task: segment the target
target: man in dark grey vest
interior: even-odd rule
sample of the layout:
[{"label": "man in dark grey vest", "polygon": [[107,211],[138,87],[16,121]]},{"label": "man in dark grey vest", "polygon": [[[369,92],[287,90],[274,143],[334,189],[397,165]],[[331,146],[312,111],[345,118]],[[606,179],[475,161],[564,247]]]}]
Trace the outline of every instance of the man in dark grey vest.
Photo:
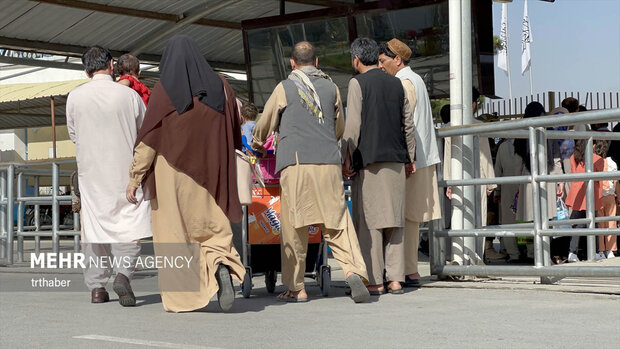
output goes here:
[{"label": "man in dark grey vest", "polygon": [[352,43],[351,52],[353,66],[359,74],[350,80],[347,101],[347,116],[343,148],[345,159],[343,174],[347,177],[353,177],[353,215],[363,257],[368,269],[369,284],[368,288],[371,294],[382,294],[386,292],[384,285],[384,269],[387,283],[387,291],[396,294],[403,293],[401,282],[405,282],[405,266],[404,243],[406,178],[414,172],[413,160],[409,154],[415,154],[415,135],[412,115],[413,111],[413,103],[406,98],[401,81],[397,78],[382,72],[378,67],[379,48],[376,42],[367,38],[358,38]]},{"label": "man in dark grey vest", "polygon": [[270,133],[280,130],[276,156],[276,171],[281,172],[281,241],[282,281],[289,289],[278,296],[279,300],[290,302],[305,302],[308,298],[304,285],[305,261],[310,226],[319,226],[335,257],[342,266],[347,282],[351,288],[351,296],[355,302],[362,302],[368,299],[369,293],[365,285],[368,281],[366,269],[352,221],[345,204],[340,151],[337,143],[344,131],[344,120],[339,90],[329,77],[317,68],[318,62],[312,45],[306,41],[295,44],[290,62],[293,70],[288,79],[279,83],[268,100],[253,132],[253,148],[260,151]]}]

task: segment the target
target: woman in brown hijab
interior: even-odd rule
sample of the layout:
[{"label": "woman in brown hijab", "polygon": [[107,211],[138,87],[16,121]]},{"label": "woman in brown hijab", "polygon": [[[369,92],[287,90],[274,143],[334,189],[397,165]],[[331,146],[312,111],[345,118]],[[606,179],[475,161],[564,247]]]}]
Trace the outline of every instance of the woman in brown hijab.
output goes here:
[{"label": "woman in brown hijab", "polygon": [[216,74],[205,60],[195,42],[188,36],[180,35],[172,38],[167,44],[160,63],[161,80],[154,86],[143,124],[138,134],[126,199],[136,204],[135,189],[142,184],[146,199],[151,199],[155,252],[157,256],[194,256],[194,268],[159,268],[159,286],[165,310],[175,312],[191,311],[205,307],[217,292],[220,308],[225,311],[230,309],[235,297],[231,276],[241,282],[246,272],[233,245],[230,221],[240,221],[242,213],[236,183],[235,149],[241,149],[241,132],[234,92],[223,77]]}]

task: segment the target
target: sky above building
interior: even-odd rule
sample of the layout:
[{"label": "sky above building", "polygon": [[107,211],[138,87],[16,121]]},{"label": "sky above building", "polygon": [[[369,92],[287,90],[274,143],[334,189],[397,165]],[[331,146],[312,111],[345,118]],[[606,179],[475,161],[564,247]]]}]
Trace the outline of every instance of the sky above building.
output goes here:
[{"label": "sky above building", "polygon": [[[528,10],[533,41],[531,47],[533,86],[533,94],[551,91],[572,92],[620,92],[620,0],[557,0],[553,3],[536,0],[528,0]],[[530,93],[529,71],[521,75],[521,41],[524,0],[516,0],[508,4],[508,19],[509,53],[513,97],[524,97]],[[507,73],[497,67],[497,54],[495,60],[495,91],[497,96],[508,98],[509,92]],[[502,4],[493,2],[493,22],[494,34],[499,36]]]}]

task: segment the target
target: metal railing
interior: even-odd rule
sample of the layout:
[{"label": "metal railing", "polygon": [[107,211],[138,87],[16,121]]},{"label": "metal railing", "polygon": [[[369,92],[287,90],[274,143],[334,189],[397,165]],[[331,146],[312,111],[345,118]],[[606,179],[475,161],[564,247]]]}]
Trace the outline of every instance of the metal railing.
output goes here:
[{"label": "metal railing", "polygon": [[[588,259],[593,261],[595,253],[595,235],[620,235],[620,229],[595,229],[596,222],[616,220],[620,217],[595,217],[594,198],[594,181],[620,178],[620,172],[593,172],[593,157],[591,152],[586,152],[585,162],[586,172],[577,174],[547,175],[547,139],[587,139],[586,149],[592,149],[593,139],[620,140],[620,135],[616,133],[561,131],[546,130],[547,127],[587,124],[597,122],[614,122],[620,120],[620,109],[614,109],[556,116],[551,116],[463,126],[441,129],[437,131],[438,138],[467,136],[482,137],[528,138],[530,146],[531,175],[504,177],[490,179],[480,178],[475,172],[473,178],[464,180],[443,180],[440,167],[438,171],[439,187],[479,186],[488,184],[531,183],[533,192],[534,221],[530,223],[482,227],[478,206],[476,196],[480,195],[479,190],[473,190],[474,196],[464,197],[463,204],[453,200],[453,205],[469,206],[475,213],[469,216],[477,221],[473,224],[474,229],[447,230],[443,228],[443,220],[436,222],[438,226],[429,230],[431,272],[436,275],[502,276],[506,275],[523,276],[539,276],[543,278],[574,276],[620,276],[620,267],[568,266],[556,267],[550,265],[550,236],[587,236]],[[40,237],[52,237],[53,252],[59,252],[60,236],[74,236],[74,250],[79,251],[79,216],[74,213],[74,227],[62,226],[59,221],[59,205],[65,203],[70,204],[70,195],[59,195],[59,179],[71,175],[66,171],[60,171],[59,165],[63,163],[74,163],[75,159],[38,162],[36,166],[51,166],[51,170],[32,169],[29,163],[0,163],[0,256],[6,263],[12,264],[14,260],[14,245],[17,240],[17,260],[23,260],[24,238],[35,237],[35,251],[40,251]],[[451,238],[471,238],[494,237],[534,237],[534,266],[520,266],[446,265],[446,250]],[[546,202],[546,183],[557,181],[587,181],[587,216],[582,219],[552,221],[547,217]],[[52,204],[52,224],[47,226],[38,221],[40,205]],[[41,177],[52,177],[52,194],[47,196],[39,196],[38,188]],[[33,225],[23,224],[23,208],[30,205],[35,207],[35,221]],[[23,186],[26,177],[34,178],[35,196],[24,196]],[[566,224],[589,224],[587,229],[552,229],[553,226]],[[473,167],[479,171],[479,151],[474,149]],[[17,224],[13,225],[14,207],[15,202],[18,206]],[[479,143],[475,139],[474,148]]]},{"label": "metal railing", "polygon": [[[71,164],[76,162],[71,159],[31,163],[31,162],[0,163],[0,259],[6,264],[14,264],[15,242],[17,243],[17,262],[24,262],[24,239],[34,237],[35,247],[35,253],[39,253],[41,249],[41,237],[47,237],[52,239],[52,252],[57,254],[60,250],[60,236],[72,236],[74,243],[74,251],[79,253],[80,245],[79,213],[73,213],[73,224],[69,225],[60,224],[60,205],[71,205],[71,195],[60,195],[60,178],[71,176],[72,171],[63,171],[58,168],[62,164]],[[51,206],[51,224],[41,224],[41,205]],[[40,179],[51,178],[51,195],[40,195]],[[33,179],[34,196],[27,196],[24,189],[28,178]],[[33,222],[24,222],[26,207],[33,207],[32,212]],[[15,216],[14,205],[17,205],[17,211]],[[39,169],[48,165],[50,169]]]},{"label": "metal railing", "polygon": [[548,112],[556,107],[560,106],[563,99],[570,97],[576,98],[584,106],[589,110],[596,110],[620,108],[620,92],[586,92],[582,94],[579,92],[556,92],[551,91],[544,93],[539,93],[522,97],[516,97],[511,99],[493,100],[487,100],[479,106],[479,114],[497,114],[499,118],[513,117],[517,115],[523,115],[526,106],[531,102],[536,101],[544,105]]},{"label": "metal railing", "polygon": [[[594,182],[601,180],[620,179],[620,171],[608,172],[593,172],[593,139],[620,140],[619,133],[580,131],[559,131],[547,130],[546,127],[590,124],[598,122],[617,122],[620,118],[620,109],[612,109],[555,116],[547,116],[517,120],[445,128],[437,130],[437,136],[441,138],[471,135],[479,137],[527,138],[529,142],[531,170],[531,174],[527,175],[492,178],[479,178],[479,174],[475,174],[472,179],[458,180],[443,180],[442,168],[438,169],[439,187],[451,186],[456,189],[462,200],[452,200],[452,209],[458,206],[462,210],[474,210],[473,214],[463,215],[468,219],[476,218],[475,229],[446,230],[443,226],[443,220],[438,221],[430,232],[431,254],[431,273],[441,276],[540,276],[543,282],[549,282],[549,277],[590,276],[620,276],[620,267],[592,266],[565,266],[559,267],[550,265],[550,236],[587,236],[587,250],[588,260],[595,260],[595,235],[620,235],[620,229],[606,229],[594,227],[597,222],[620,220],[620,216],[606,217],[596,217],[594,203]],[[483,238],[486,237],[534,237],[534,266],[517,266],[513,265],[499,266],[465,265],[472,260],[467,258],[467,253],[483,253],[483,251],[475,251],[457,250],[464,265],[447,265],[446,251],[448,242],[454,238]],[[482,227],[479,216],[479,186],[490,184],[521,184],[530,182],[532,189],[532,206],[534,214],[534,221],[530,223]],[[554,221],[547,217],[547,182],[570,182],[573,181],[586,181],[586,218]],[[585,158],[585,173],[558,174],[548,174],[547,167],[547,139],[587,139]],[[480,171],[480,152],[476,149],[479,141],[474,139],[473,164],[476,173]],[[553,225],[588,224],[588,228],[574,229],[552,229]],[[475,197],[463,197],[460,186],[475,186]],[[456,159],[462,162],[466,159]]]}]

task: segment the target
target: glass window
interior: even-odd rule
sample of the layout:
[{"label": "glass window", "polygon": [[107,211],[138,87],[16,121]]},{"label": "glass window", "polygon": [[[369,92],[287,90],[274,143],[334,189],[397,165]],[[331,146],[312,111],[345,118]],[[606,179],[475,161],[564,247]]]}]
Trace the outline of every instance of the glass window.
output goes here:
[{"label": "glass window", "polygon": [[[351,64],[349,34],[351,30],[356,31],[357,35],[369,37],[380,43],[386,42],[395,37],[409,45],[413,53],[409,66],[425,80],[431,98],[443,98],[449,96],[449,35],[448,6],[447,1],[435,4],[391,11],[376,11],[355,15],[355,28],[349,28],[349,21],[347,17],[323,19],[312,21],[247,30],[253,100],[258,107],[263,107],[278,82],[287,78],[291,69],[289,60],[293,44],[305,40],[311,42],[315,47],[319,62],[319,68],[329,75],[338,86],[345,105],[346,101],[348,83],[354,72]],[[475,29],[472,30],[473,84],[478,87],[480,69],[482,69],[484,85],[488,91],[493,91],[493,56],[482,52],[479,58],[476,48],[478,44]],[[491,32],[482,34],[490,37]],[[475,27],[475,19],[471,27]]]},{"label": "glass window", "polygon": [[314,45],[319,62],[319,68],[331,77],[340,88],[341,93],[346,97],[346,88],[352,73],[351,61],[349,51],[347,18],[339,18],[260,29],[248,30],[248,36],[251,74],[254,102],[258,106],[263,106],[271,94],[278,82],[287,78],[291,70],[290,63],[291,52],[294,44],[301,41],[308,41]]},{"label": "glass window", "polygon": [[[449,95],[449,37],[448,4],[444,3],[373,14],[364,14],[356,16],[357,31],[358,35],[372,38],[380,44],[396,38],[407,44],[412,49],[412,56],[409,66],[423,78],[431,97],[441,97]],[[476,60],[475,36],[472,36],[472,57]],[[474,65],[472,81],[477,86],[478,72]]]}]

